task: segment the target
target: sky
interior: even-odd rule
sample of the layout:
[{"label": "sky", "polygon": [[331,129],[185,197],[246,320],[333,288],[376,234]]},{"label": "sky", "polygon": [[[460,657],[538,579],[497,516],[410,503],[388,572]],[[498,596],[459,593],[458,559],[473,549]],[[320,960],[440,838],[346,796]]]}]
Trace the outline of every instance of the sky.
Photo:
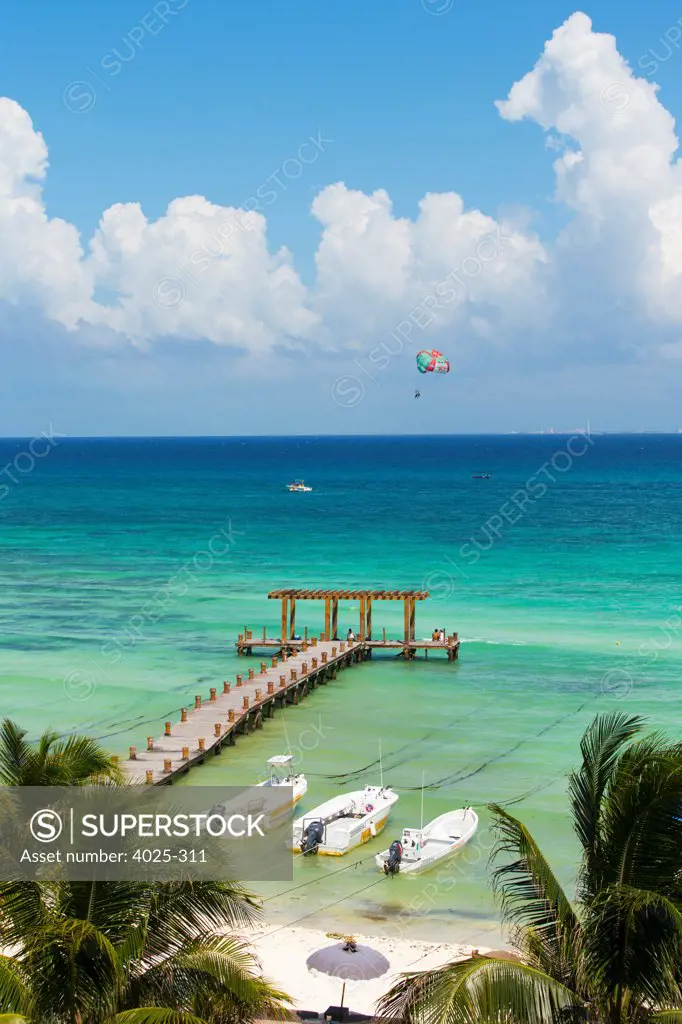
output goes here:
[{"label": "sky", "polygon": [[[665,0],[647,6],[599,0],[581,8],[555,0],[476,4],[469,0],[307,0],[230,4],[212,0],[125,0],[105,5],[69,0],[61,5],[25,2],[6,14],[0,48],[0,435],[30,436],[51,428],[70,435],[466,433],[549,429],[676,430],[682,426],[682,176],[675,122],[682,113],[682,9]],[[443,351],[451,363],[448,375],[418,374],[414,357],[420,349]]]}]

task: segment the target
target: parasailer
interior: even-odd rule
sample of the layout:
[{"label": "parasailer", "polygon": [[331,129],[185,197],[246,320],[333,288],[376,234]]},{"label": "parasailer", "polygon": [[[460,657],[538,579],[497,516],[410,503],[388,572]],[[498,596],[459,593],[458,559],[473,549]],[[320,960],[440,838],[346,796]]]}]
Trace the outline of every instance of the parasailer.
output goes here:
[{"label": "parasailer", "polygon": [[422,350],[416,355],[417,367],[420,373],[448,373],[450,369],[449,362],[442,353],[436,350]]}]

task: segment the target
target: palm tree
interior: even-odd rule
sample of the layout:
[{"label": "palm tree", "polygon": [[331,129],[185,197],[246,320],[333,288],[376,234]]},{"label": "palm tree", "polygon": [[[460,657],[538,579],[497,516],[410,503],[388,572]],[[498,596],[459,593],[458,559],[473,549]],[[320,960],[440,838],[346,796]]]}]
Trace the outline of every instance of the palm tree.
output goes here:
[{"label": "palm tree", "polygon": [[95,740],[75,735],[62,740],[56,732],[45,731],[34,746],[26,740],[27,732],[8,719],[4,719],[0,728],[0,786],[62,786],[109,781],[122,782],[122,774],[116,762]]},{"label": "palm tree", "polygon": [[282,1014],[286,996],[272,988],[259,974],[257,962],[243,941],[223,933],[251,923],[258,917],[257,903],[239,884],[202,882],[143,883],[139,882],[21,882],[0,882],[0,945],[11,952],[0,958],[0,1024],[231,1024]]},{"label": "palm tree", "polygon": [[581,849],[574,900],[570,900],[527,827],[499,806],[491,805],[498,840],[493,855],[507,860],[493,872],[493,887],[501,903],[503,921],[511,926],[511,938],[519,960],[477,956],[432,971],[405,975],[380,1002],[379,1016],[427,1024],[571,1024],[580,1020],[602,1024],[682,1023],[682,744],[670,743],[659,734],[639,737],[645,723],[639,718],[616,713],[596,717],[581,740],[582,765],[569,776],[569,798],[574,827]]}]

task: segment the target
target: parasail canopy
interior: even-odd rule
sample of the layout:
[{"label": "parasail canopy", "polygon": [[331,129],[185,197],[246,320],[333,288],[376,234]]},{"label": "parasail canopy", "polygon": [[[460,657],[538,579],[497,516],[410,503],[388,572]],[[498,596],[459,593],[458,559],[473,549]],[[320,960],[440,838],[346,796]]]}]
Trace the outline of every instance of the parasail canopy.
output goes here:
[{"label": "parasail canopy", "polygon": [[419,372],[424,373],[430,372],[441,373],[448,373],[450,369],[449,362],[442,353],[436,350],[422,350],[417,355],[416,359]]}]

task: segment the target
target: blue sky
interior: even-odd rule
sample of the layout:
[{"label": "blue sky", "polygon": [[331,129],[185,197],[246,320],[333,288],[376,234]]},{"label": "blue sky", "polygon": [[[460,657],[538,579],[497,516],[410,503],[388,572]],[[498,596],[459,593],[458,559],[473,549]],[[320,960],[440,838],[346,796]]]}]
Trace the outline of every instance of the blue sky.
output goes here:
[{"label": "blue sky", "polygon": [[[48,216],[75,226],[86,249],[104,211],[118,203],[138,203],[150,223],[158,220],[176,197],[201,196],[220,207],[238,207],[318,131],[328,143],[315,161],[282,186],[266,212],[269,251],[286,246],[303,288],[316,289],[316,259],[322,228],[310,208],[317,194],[336,182],[367,196],[384,189],[392,201],[392,217],[414,221],[426,193],[459,193],[466,207],[522,225],[548,248],[576,216],[602,217],[555,200],[554,152],[547,148],[538,122],[504,119],[494,105],[536,64],[548,39],[578,8],[549,0],[514,5],[441,0],[371,0],[223,3],[212,0],[170,0],[164,22],[146,0],[94,6],[89,0],[68,0],[67,5],[17,4],[0,37],[0,94],[20,104],[44,139],[50,156],[42,193]],[[119,341],[91,327],[65,330],[63,315],[53,316],[21,279],[16,292],[0,293],[0,334],[6,358],[0,432],[26,434],[59,417],[66,433],[221,433],[505,430],[574,425],[586,418],[608,429],[677,429],[678,360],[672,358],[654,373],[648,356],[645,375],[632,359],[632,341],[616,352],[609,344],[593,369],[594,352],[621,298],[610,281],[599,287],[606,304],[587,318],[599,337],[567,335],[556,352],[524,346],[524,335],[557,327],[517,326],[501,351],[495,344],[457,358],[467,323],[416,339],[428,347],[447,346],[454,368],[447,381],[427,380],[418,412],[410,395],[415,381],[413,361],[402,352],[375,383],[351,366],[368,353],[375,339],[328,309],[322,316],[325,339],[308,334],[297,348],[298,325],[250,352],[249,334],[187,338],[187,326],[138,338],[126,326]],[[640,59],[660,43],[682,12],[666,0],[651,6],[594,1],[584,8],[596,32],[615,35],[619,54],[642,76]],[[659,102],[677,119],[682,95],[682,52],[675,47],[655,71]],[[348,371],[368,382],[361,402],[343,409],[330,394],[330,383]],[[335,308],[362,307],[364,325],[374,320],[368,297],[348,286]],[[654,329],[663,347],[677,345],[678,322],[668,309]],[[116,305],[118,285],[103,275],[93,293],[98,301]],[[644,331],[651,307],[644,302],[633,315]],[[376,318],[376,341],[396,320]],[[584,290],[576,279],[570,305],[574,311]],[[496,338],[506,317],[503,303],[492,331]]]}]

